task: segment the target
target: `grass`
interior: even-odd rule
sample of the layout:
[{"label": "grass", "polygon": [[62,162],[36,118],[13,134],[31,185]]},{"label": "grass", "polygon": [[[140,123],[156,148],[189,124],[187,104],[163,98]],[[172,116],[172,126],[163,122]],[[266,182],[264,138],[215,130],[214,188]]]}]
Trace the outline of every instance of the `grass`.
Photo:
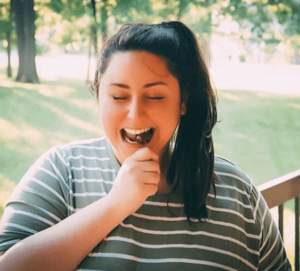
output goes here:
[{"label": "grass", "polygon": [[299,144],[300,122],[300,95],[286,96],[275,94],[268,94],[260,92],[232,91],[220,91],[219,96],[218,111],[219,115],[218,118],[219,122],[214,129],[214,137],[216,153],[234,161],[249,175],[257,185],[296,170],[300,168],[299,161],[300,146]]},{"label": "grass", "polygon": [[15,82],[6,78],[3,71],[0,71],[0,125],[1,129],[0,138],[0,218],[2,215],[4,206],[15,186],[31,165],[41,154],[54,145],[66,143],[74,140],[87,138],[96,137],[102,134],[97,115],[97,104],[86,85],[81,81],[74,80],[70,81],[66,80],[57,82],[46,81],[42,81],[41,84],[34,85]]},{"label": "grass", "polygon": [[[103,134],[98,119],[97,104],[83,80],[70,80],[48,81],[42,80],[40,84],[35,85],[18,83],[5,77],[4,70],[0,70],[0,183],[0,218],[1,218],[5,204],[19,180],[25,173],[32,163],[45,151],[54,145],[70,142],[74,140],[95,137]],[[218,122],[214,130],[214,139],[216,153],[233,161],[245,171],[257,185],[293,171],[299,169],[299,160],[300,146],[299,142],[300,124],[300,95],[288,96],[258,92],[236,91],[219,91],[218,114]],[[288,245],[287,249],[293,262],[292,245]],[[289,219],[294,216],[289,209],[288,216],[284,223],[290,223]]]}]

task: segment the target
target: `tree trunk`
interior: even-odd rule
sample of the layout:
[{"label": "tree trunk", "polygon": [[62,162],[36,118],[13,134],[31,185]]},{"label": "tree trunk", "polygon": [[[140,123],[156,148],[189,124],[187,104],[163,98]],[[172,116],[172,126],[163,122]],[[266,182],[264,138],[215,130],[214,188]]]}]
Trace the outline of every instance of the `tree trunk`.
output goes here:
[{"label": "tree trunk", "polygon": [[183,1],[181,0],[179,0],[179,4],[178,9],[177,18],[175,18],[179,21],[180,21],[182,16],[183,10]]},{"label": "tree trunk", "polygon": [[17,44],[19,60],[18,75],[17,73],[16,81],[31,83],[38,83],[39,81],[38,76],[36,71],[35,56],[35,36],[34,38],[35,30],[34,21],[35,17],[34,6],[34,0],[12,0],[12,7],[15,17],[17,37]]},{"label": "tree trunk", "polygon": [[176,17],[177,21],[180,21],[182,16],[182,11],[181,7],[179,7],[178,14],[177,15],[177,19]]},{"label": "tree trunk", "polygon": [[6,34],[7,44],[7,59],[8,61],[7,66],[7,77],[10,78],[12,77],[11,59],[11,29],[9,29]]},{"label": "tree trunk", "polygon": [[90,40],[88,50],[88,63],[87,74],[87,78],[86,80],[87,84],[91,84],[90,81],[90,70],[92,54],[92,49],[93,47],[94,55],[95,59],[98,60],[98,37],[97,24],[98,26],[97,19],[96,0],[91,0],[92,15],[93,21],[90,27]]},{"label": "tree trunk", "polygon": [[11,57],[11,41],[12,23],[12,17],[11,2],[12,0],[10,2],[9,14],[9,25],[7,29],[6,35],[7,45],[7,77],[10,78],[12,77]]},{"label": "tree trunk", "polygon": [[23,20],[24,22],[23,9],[23,2],[22,2],[18,0],[12,0],[12,12],[13,10],[16,26],[17,41],[18,57],[19,58],[18,73],[16,79],[18,82],[22,76],[24,68],[24,51],[23,47],[24,41]]},{"label": "tree trunk", "polygon": [[107,23],[108,19],[107,6],[107,0],[103,0],[103,5],[100,10],[101,22],[101,29],[102,43],[104,43],[106,41],[107,37]]},{"label": "tree trunk", "polygon": [[88,47],[88,62],[87,71],[86,82],[89,86],[90,82],[90,71],[91,61],[92,47],[91,49],[92,45],[92,37],[90,37],[90,39]]},{"label": "tree trunk", "polygon": [[91,2],[93,14],[93,25],[91,27],[91,36],[93,44],[94,50],[95,58],[98,59],[98,42],[97,25],[97,18],[96,13],[97,15],[96,8],[96,4],[95,0],[92,0]]}]

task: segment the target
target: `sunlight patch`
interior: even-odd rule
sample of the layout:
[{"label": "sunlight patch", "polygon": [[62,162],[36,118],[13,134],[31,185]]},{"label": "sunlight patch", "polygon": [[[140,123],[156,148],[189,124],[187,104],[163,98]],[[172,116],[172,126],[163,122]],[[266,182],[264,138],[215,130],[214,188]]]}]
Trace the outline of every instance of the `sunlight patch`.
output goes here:
[{"label": "sunlight patch", "polygon": [[223,149],[224,151],[224,149],[223,145],[219,144],[215,142],[214,141],[214,146],[215,150],[219,151]]},{"label": "sunlight patch", "polygon": [[52,97],[55,96],[53,90],[49,88],[45,87],[45,88],[40,89],[39,92],[41,94],[48,97]]},{"label": "sunlight patch", "polygon": [[257,96],[259,97],[268,98],[274,96],[269,93],[261,92],[257,92]]},{"label": "sunlight patch", "polygon": [[30,142],[35,143],[35,144],[41,140],[43,136],[41,132],[36,129],[29,126],[23,123],[19,124],[18,127],[12,124],[8,121],[4,119],[0,118],[1,135],[1,139],[8,142],[15,140],[22,139],[28,140],[26,141]]},{"label": "sunlight patch", "polygon": [[292,103],[291,103],[286,104],[290,107],[300,110],[300,104]]},{"label": "sunlight patch", "polygon": [[[96,99],[92,100],[85,100],[84,103],[82,99],[74,99],[70,100],[70,103],[74,105],[79,108],[83,109],[87,109],[92,112],[93,112],[93,107],[94,108],[96,112],[98,108]],[[92,107],[92,110],[89,109],[91,109]]]},{"label": "sunlight patch", "polygon": [[55,96],[62,96],[67,95],[74,92],[75,91],[73,87],[60,85],[58,86],[56,86],[54,90]]},{"label": "sunlight patch", "polygon": [[43,106],[48,108],[62,118],[65,119],[66,122],[72,125],[81,129],[88,130],[86,131],[94,132],[96,128],[95,125],[90,124],[82,120],[64,112],[64,111],[58,108],[51,106],[47,105],[49,104],[44,103]]},{"label": "sunlight patch", "polygon": [[7,141],[14,140],[20,136],[20,133],[18,128],[14,127],[11,123],[4,119],[0,118],[1,135],[1,139]]},{"label": "sunlight patch", "polygon": [[224,98],[231,100],[237,101],[241,101],[243,99],[237,95],[231,94],[233,93],[229,93],[223,92],[225,93],[222,93]]}]

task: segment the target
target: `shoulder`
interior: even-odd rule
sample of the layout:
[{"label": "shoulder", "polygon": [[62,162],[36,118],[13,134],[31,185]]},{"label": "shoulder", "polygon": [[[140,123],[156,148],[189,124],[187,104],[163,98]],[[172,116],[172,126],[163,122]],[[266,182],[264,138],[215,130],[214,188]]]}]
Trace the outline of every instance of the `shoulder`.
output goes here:
[{"label": "shoulder", "polygon": [[219,178],[219,182],[217,182],[221,185],[226,185],[235,187],[244,191],[251,192],[253,187],[253,183],[249,176],[242,170],[233,162],[223,157],[216,155],[215,158],[215,173]]},{"label": "shoulder", "polygon": [[89,139],[74,141],[66,144],[54,146],[52,149],[55,151],[58,150],[56,151],[64,152],[68,154],[89,154],[98,153],[106,150],[105,137],[90,139]]},{"label": "shoulder", "polygon": [[93,161],[109,160],[107,153],[107,148],[104,137],[100,137],[102,138],[89,139],[74,141],[66,144],[58,145],[54,146],[47,151],[36,161],[35,165],[41,165],[48,164],[51,166],[56,166],[59,170],[63,170],[63,168],[70,168],[74,163],[78,165],[94,163]]},{"label": "shoulder", "polygon": [[45,153],[42,157],[46,157],[52,159],[69,160],[69,158],[79,157],[93,157],[98,156],[98,157],[102,155],[106,156],[106,152],[107,148],[105,143],[105,139],[106,138],[102,137],[100,138],[88,139],[75,141],[65,144],[58,145],[54,146]]},{"label": "shoulder", "polygon": [[112,147],[106,137],[103,137],[95,139],[89,139],[76,141],[66,144],[53,147],[51,151],[55,156],[56,161],[60,164],[64,164],[73,175],[84,174],[82,173],[84,170],[85,174],[92,175],[94,176],[99,171],[106,172],[110,172],[114,173],[118,171],[120,167],[112,151]]}]

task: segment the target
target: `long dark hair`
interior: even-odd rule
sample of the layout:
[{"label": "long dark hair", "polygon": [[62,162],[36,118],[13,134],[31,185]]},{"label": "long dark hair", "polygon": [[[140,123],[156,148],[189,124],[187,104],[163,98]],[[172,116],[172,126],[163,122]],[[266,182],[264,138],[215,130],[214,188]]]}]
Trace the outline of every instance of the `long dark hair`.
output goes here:
[{"label": "long dark hair", "polygon": [[201,54],[196,37],[190,29],[182,23],[174,21],[175,22],[164,22],[160,24],[143,24],[141,23],[124,25],[120,30],[105,43],[102,49],[95,77],[94,86],[98,97],[99,83],[101,76],[106,70],[112,55],[117,52],[138,50],[152,53],[165,59],[169,70],[179,81],[181,95],[181,99],[186,105],[186,114],[181,116],[180,122],[176,133],[174,137],[175,144],[167,175],[167,182],[171,185],[172,191],[178,195],[184,204],[185,211],[188,219],[193,218],[201,219],[207,217],[207,211],[205,201],[211,185],[215,190],[215,182],[218,178],[214,173],[214,150],[212,136],[212,129],[215,124],[217,119],[216,102],[216,94],[211,84],[209,73],[204,60]]}]

